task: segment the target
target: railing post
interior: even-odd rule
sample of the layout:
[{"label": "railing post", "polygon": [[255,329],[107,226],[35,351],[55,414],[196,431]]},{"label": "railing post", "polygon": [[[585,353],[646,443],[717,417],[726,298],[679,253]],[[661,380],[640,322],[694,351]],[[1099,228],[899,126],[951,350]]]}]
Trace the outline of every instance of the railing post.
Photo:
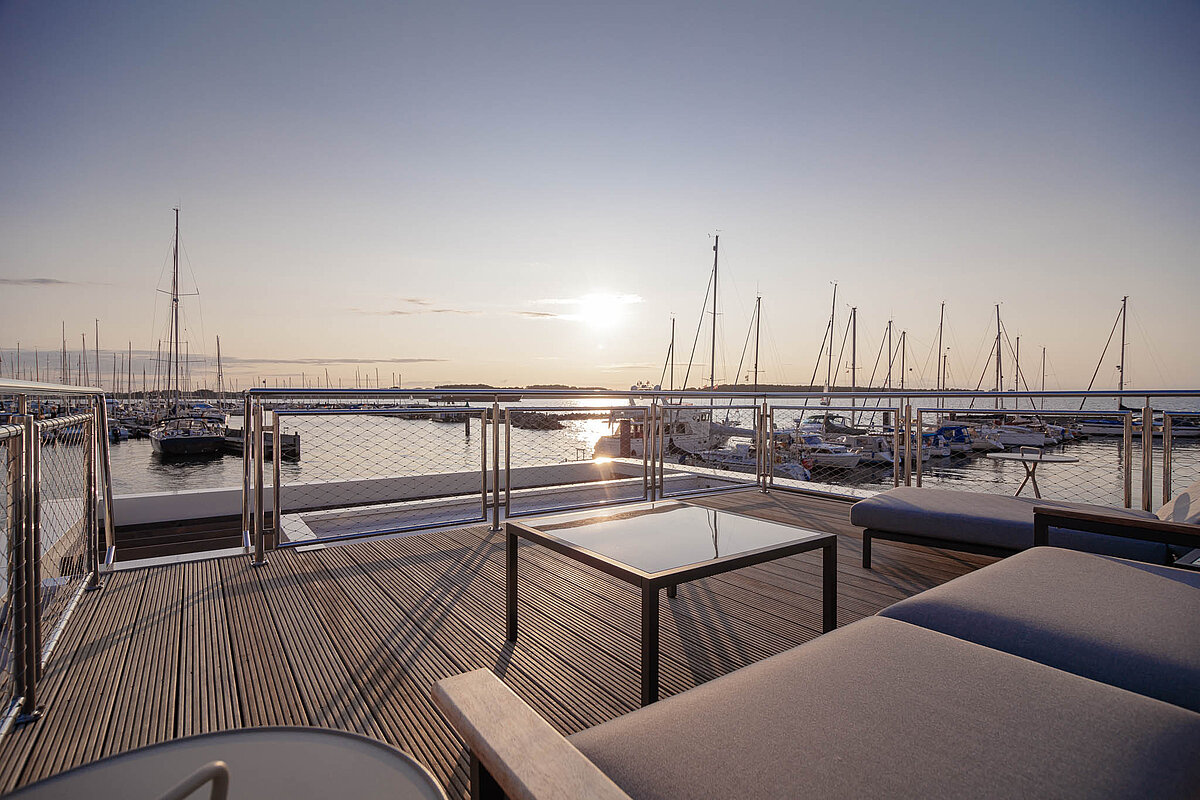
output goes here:
[{"label": "railing post", "polygon": [[98,510],[96,457],[99,446],[99,439],[107,437],[107,427],[100,428],[102,417],[99,404],[93,410],[91,425],[92,436],[88,437],[85,468],[86,472],[86,509],[85,513],[86,541],[89,574],[87,586],[89,592],[103,587],[100,577],[100,536]]},{"label": "railing post", "polygon": [[281,421],[278,409],[272,412],[273,416],[272,425],[272,465],[273,471],[272,498],[273,502],[272,527],[274,534],[274,540],[277,547],[281,539],[282,528],[281,523],[282,509],[281,486],[282,443],[281,432]]},{"label": "railing post", "polygon": [[[37,685],[40,666],[40,642],[36,594],[37,571],[34,542],[38,534],[36,523],[36,495],[34,488],[37,478],[35,470],[36,445],[39,432],[32,416],[24,413],[20,420],[25,432],[21,440],[21,457],[18,461],[19,472],[15,482],[21,492],[16,493],[18,513],[13,514],[13,543],[19,556],[12,575],[14,586],[14,644],[15,648],[14,675],[22,700],[16,722],[25,723],[38,719],[42,713],[37,701]],[[28,412],[23,397],[20,403],[23,412]]]},{"label": "railing post", "polygon": [[[27,447],[26,417],[13,417],[13,422],[22,426],[22,434],[9,439],[6,445],[8,451],[8,470],[7,479],[9,487],[8,506],[9,572],[10,586],[14,690],[21,703],[18,713],[20,718],[29,719],[30,710],[36,707],[36,683],[28,666],[27,652],[31,649],[30,635],[32,628],[28,622],[25,558],[26,544],[25,518],[27,499],[24,484]],[[23,401],[19,406],[24,410]]]},{"label": "railing post", "polygon": [[1143,408],[1142,421],[1142,490],[1141,494],[1142,510],[1151,511],[1152,505],[1153,455],[1152,451],[1153,441],[1153,411],[1148,399]]},{"label": "railing post", "polygon": [[242,524],[243,544],[248,550],[252,543],[252,522],[251,518],[252,508],[252,494],[253,490],[251,462],[252,454],[252,403],[250,393],[244,394],[242,437],[243,496],[242,509]]},{"label": "railing post", "polygon": [[26,491],[31,501],[26,521],[29,534],[29,551],[31,555],[28,567],[28,577],[31,594],[30,618],[33,625],[33,639],[35,649],[32,655],[35,679],[40,680],[42,673],[41,653],[43,640],[41,625],[42,591],[41,578],[41,521],[41,432],[36,422],[30,417],[31,430],[30,445],[32,457],[27,463]]},{"label": "railing post", "polygon": [[915,440],[915,446],[916,450],[915,459],[916,487],[922,487],[923,463],[923,439],[922,435],[923,425],[923,412],[917,408],[913,429],[912,436]]},{"label": "railing post", "polygon": [[[500,478],[499,455],[500,444],[499,421],[499,407],[498,396],[493,400],[492,413],[492,436],[493,442],[492,465],[493,482],[492,495],[492,521],[491,532],[497,532],[501,530],[500,519],[500,507],[499,482]],[[486,432],[481,431],[481,436],[486,436]]]},{"label": "railing post", "polygon": [[1172,444],[1172,418],[1171,414],[1164,412],[1163,435],[1163,504],[1169,502],[1171,498]]},{"label": "railing post", "polygon": [[768,405],[768,421],[769,443],[769,450],[768,455],[771,473],[769,478],[773,486],[773,470],[776,457],[777,439],[774,435],[775,426],[774,419],[774,408]]},{"label": "railing post", "polygon": [[657,499],[658,493],[656,463],[653,444],[658,438],[657,424],[658,426],[657,398],[653,398],[648,408],[642,410],[643,450],[643,496],[650,501]]},{"label": "railing post", "polygon": [[511,414],[510,409],[505,408],[504,449],[505,453],[504,482],[504,505],[505,519],[511,514]]},{"label": "railing post", "polygon": [[[911,405],[906,401],[904,408],[903,456],[904,460],[904,480],[906,486],[912,486],[912,466],[911,461],[912,457],[911,414],[912,412]],[[921,458],[919,452],[917,458]]]},{"label": "railing post", "polygon": [[898,406],[893,415],[893,423],[892,446],[891,450],[893,467],[893,487],[898,487],[900,483],[901,466],[902,462],[901,453],[901,437],[900,409]]},{"label": "railing post", "polygon": [[103,394],[93,395],[99,410],[99,418],[97,436],[98,449],[100,461],[99,468],[104,494],[105,545],[106,553],[105,564],[109,563],[109,556],[115,553],[116,544],[115,539],[115,527],[113,493],[109,449],[107,406]]},{"label": "railing post", "polygon": [[263,426],[263,407],[261,403],[253,404],[253,441],[254,493],[253,534],[255,551],[252,566],[261,566],[266,564],[265,551],[264,489]]},{"label": "railing post", "polygon": [[1123,421],[1123,503],[1125,508],[1130,508],[1132,504],[1132,419],[1131,412],[1124,412]]}]

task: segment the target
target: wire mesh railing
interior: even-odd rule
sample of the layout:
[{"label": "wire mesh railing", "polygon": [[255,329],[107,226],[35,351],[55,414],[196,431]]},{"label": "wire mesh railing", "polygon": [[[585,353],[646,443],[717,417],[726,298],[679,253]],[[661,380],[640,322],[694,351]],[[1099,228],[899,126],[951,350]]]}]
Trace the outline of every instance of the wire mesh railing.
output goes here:
[{"label": "wire mesh railing", "polygon": [[[1131,409],[1105,393],[905,393],[855,392],[739,393],[634,391],[579,394],[561,390],[524,390],[509,398],[491,390],[455,390],[458,407],[432,406],[442,391],[322,391],[300,396],[281,390],[253,390],[246,395],[248,420],[268,413],[245,451],[244,528],[258,555],[273,544],[275,515],[281,544],[484,521],[497,530],[501,519],[596,504],[632,502],[754,486],[765,490],[794,490],[854,499],[902,485],[1037,496],[1105,505],[1151,508],[1158,489],[1183,488],[1200,469],[1200,451],[1186,443],[1200,414],[1200,392],[1145,392],[1145,399],[1172,410]],[[299,458],[273,455],[270,438],[295,436]],[[1157,436],[1143,442],[1140,431],[1144,414]],[[268,490],[280,482],[277,516]],[[1175,422],[1178,433],[1164,439],[1159,429]]]},{"label": "wire mesh railing", "polygon": [[1200,480],[1200,412],[1170,412],[1164,414],[1160,428],[1162,433],[1161,438],[1156,437],[1156,443],[1162,466],[1162,502],[1167,502],[1175,493]]},{"label": "wire mesh railing", "polygon": [[15,651],[17,641],[14,627],[24,621],[14,613],[13,589],[20,586],[20,580],[14,580],[14,569],[20,565],[14,550],[22,539],[23,467],[24,440],[22,426],[9,424],[0,426],[0,455],[3,459],[3,494],[0,506],[0,528],[3,539],[3,568],[0,579],[3,583],[3,607],[0,611],[0,705],[6,719],[19,696],[14,675],[15,662],[20,657]]},{"label": "wire mesh railing", "polygon": [[[1084,419],[1076,412],[1042,411],[1034,415],[1022,414],[965,413],[960,409],[938,408],[917,408],[910,436],[915,485],[999,494],[1022,494],[1098,505],[1129,506],[1133,501],[1141,464],[1139,451],[1124,433],[1132,416],[1127,412],[1090,415]],[[969,449],[955,449],[955,445],[970,443]]]},{"label": "wire mesh railing", "polygon": [[502,409],[501,470],[499,483],[503,496],[505,517],[513,517],[615,503],[643,501],[649,498],[652,439],[652,417],[647,406],[588,406],[584,407],[536,406]]},{"label": "wire mesh railing", "polygon": [[[263,435],[264,456],[272,458],[272,488],[279,485],[272,502],[279,515],[279,545],[287,545],[414,529],[438,524],[479,522],[486,517],[488,486],[485,480],[490,431],[486,408],[460,406],[413,408],[395,406],[350,404],[339,408],[274,408],[270,439]],[[296,441],[295,458],[289,457],[286,442]],[[276,438],[284,445],[274,448]]]},{"label": "wire mesh railing", "polygon": [[761,485],[765,443],[761,406],[747,404],[729,399],[713,400],[708,404],[661,403],[657,405],[656,447],[657,457],[657,497],[679,497],[721,490]]},{"label": "wire mesh railing", "polygon": [[[102,554],[112,550],[111,485],[108,472],[105,405],[103,395],[93,389],[16,381],[0,381],[0,451],[4,455],[5,485],[0,518],[5,536],[4,607],[0,627],[0,700],[9,708],[0,725],[1,733],[14,722],[27,722],[40,717],[38,682],[65,625],[85,587],[98,588]],[[105,509],[103,530],[100,523],[100,508]]]},{"label": "wire mesh railing", "polygon": [[[807,477],[796,477],[806,488],[853,497],[884,490],[897,485],[902,455],[897,424],[899,410],[893,406],[809,405],[782,404],[770,406],[768,416],[772,433],[776,476],[782,469],[780,465],[797,465],[807,472]],[[772,485],[784,483],[773,479]]]},{"label": "wire mesh railing", "polygon": [[93,571],[88,561],[89,547],[95,527],[93,508],[95,487],[95,413],[89,412],[35,422],[37,440],[34,445],[36,532],[34,557],[37,563],[39,587],[38,608],[39,623],[46,649],[56,640],[56,634]]}]

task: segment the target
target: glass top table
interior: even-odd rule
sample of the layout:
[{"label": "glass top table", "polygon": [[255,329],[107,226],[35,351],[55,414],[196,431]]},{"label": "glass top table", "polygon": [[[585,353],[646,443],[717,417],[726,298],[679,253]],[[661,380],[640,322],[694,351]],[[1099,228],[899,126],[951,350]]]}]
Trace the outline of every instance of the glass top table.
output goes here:
[{"label": "glass top table", "polygon": [[816,549],[823,550],[823,631],[836,628],[836,536],[738,514],[674,501],[660,501],[616,508],[594,509],[539,518],[525,523],[506,521],[506,584],[507,640],[517,639],[517,595],[518,539],[527,539],[642,589],[642,705],[658,699],[659,590],[665,588],[669,597],[675,597],[677,584]]}]

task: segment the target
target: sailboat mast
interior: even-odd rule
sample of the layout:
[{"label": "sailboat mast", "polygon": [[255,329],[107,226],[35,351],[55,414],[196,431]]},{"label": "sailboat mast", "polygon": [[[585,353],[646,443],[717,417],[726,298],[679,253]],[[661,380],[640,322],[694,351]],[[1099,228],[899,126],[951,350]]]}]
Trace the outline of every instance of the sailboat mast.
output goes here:
[{"label": "sailboat mast", "polygon": [[671,342],[669,350],[670,354],[670,388],[673,392],[674,388],[675,348],[675,337],[676,321],[673,315],[672,317],[671,322]]},{"label": "sailboat mast", "polygon": [[893,321],[889,319],[887,329],[887,349],[889,354],[887,380],[887,389],[892,390],[892,373],[894,354],[892,343],[892,331]]},{"label": "sailboat mast", "polygon": [[835,328],[835,320],[837,283],[833,282],[833,288],[831,306],[831,313],[829,325],[830,337],[829,335],[830,347],[827,360],[827,379],[825,383],[825,389],[827,393],[830,389],[832,381],[832,345]]},{"label": "sailboat mast", "polygon": [[759,359],[759,348],[761,324],[761,294],[756,297],[755,324],[756,324],[755,333],[754,372],[754,392],[757,393],[758,385]]},{"label": "sailboat mast", "polygon": [[1047,347],[1042,346],[1041,369],[1041,389],[1043,396],[1041,399],[1041,406],[1043,410],[1045,399],[1044,394],[1046,389],[1045,380],[1046,349]]},{"label": "sailboat mast", "polygon": [[132,344],[130,340],[128,343],[127,380],[126,387],[127,398],[132,398],[132,379],[133,375],[132,368]]},{"label": "sailboat mast", "polygon": [[1126,341],[1126,322],[1127,304],[1128,296],[1122,297],[1121,322],[1121,326],[1122,330],[1119,375],[1119,392],[1124,390],[1125,355]]},{"label": "sailboat mast", "polygon": [[[717,331],[717,305],[718,283],[719,234],[715,237],[713,250],[714,254],[713,277],[712,320],[711,352],[710,357],[710,391],[714,391],[716,387],[715,380],[715,358]],[[710,406],[712,403],[712,398],[710,398]]]},{"label": "sailboat mast", "polygon": [[943,345],[943,336],[944,312],[945,302],[941,301],[938,332],[938,368],[937,385],[939,390],[943,390],[945,378],[942,372],[941,357]]},{"label": "sailboat mast", "polygon": [[1020,381],[1021,379],[1019,361],[1020,353],[1020,337],[1019,335],[1015,337],[1015,358],[1014,369],[1015,373],[1014,380],[1014,391],[1020,391]]},{"label": "sailboat mast", "polygon": [[103,382],[100,361],[99,336],[98,331],[98,319],[95,319],[95,337],[94,342],[95,364],[96,379],[98,388],[103,389]]},{"label": "sailboat mast", "polygon": [[223,391],[223,374],[221,360],[221,353],[220,340],[219,335],[216,337],[217,359],[217,387],[219,400],[223,402],[224,398]]},{"label": "sailboat mast", "polygon": [[[996,312],[997,330],[995,350],[996,352],[996,373],[995,390],[998,394],[1003,389],[1002,379],[1003,381],[1002,364],[1001,337],[1000,305],[996,303]],[[1001,408],[1001,397],[998,395],[995,402],[995,408]]]},{"label": "sailboat mast", "polygon": [[[856,377],[857,373],[856,350],[857,331],[856,322],[856,307],[851,307],[851,376],[850,387],[851,393],[856,392]],[[854,425],[856,419],[855,412],[851,411],[851,425]],[[850,403],[852,408],[855,406],[855,399],[852,395]]]},{"label": "sailboat mast", "polygon": [[901,331],[899,343],[901,362],[900,390],[903,391],[905,387],[906,357],[906,331]]},{"label": "sailboat mast", "polygon": [[179,214],[179,209],[175,207],[175,230],[173,250],[172,299],[172,318],[171,322],[172,334],[172,356],[174,368],[174,385],[175,403],[178,408],[180,403],[179,340],[179,290],[178,286]]}]

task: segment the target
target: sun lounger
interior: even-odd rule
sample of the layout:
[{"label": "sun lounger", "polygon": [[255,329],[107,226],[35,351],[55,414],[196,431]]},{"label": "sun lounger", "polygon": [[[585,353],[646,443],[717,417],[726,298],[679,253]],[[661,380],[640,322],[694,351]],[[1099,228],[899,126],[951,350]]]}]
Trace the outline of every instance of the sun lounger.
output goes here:
[{"label": "sun lounger", "polygon": [[898,487],[858,502],[851,509],[850,522],[863,528],[863,567],[870,568],[874,538],[1002,557],[1034,546],[1034,509],[1053,510],[1078,520],[1090,515],[1100,515],[1107,526],[1087,526],[1056,517],[1048,520],[1047,531],[1049,545],[1161,564],[1170,564],[1181,552],[1162,539],[1128,533],[1135,530],[1163,530],[1171,524],[1185,526],[1179,530],[1200,531],[1200,503],[1191,500],[1200,497],[1200,480],[1183,491],[1156,514],[1135,509],[1127,509],[1079,503],[917,487]]}]

